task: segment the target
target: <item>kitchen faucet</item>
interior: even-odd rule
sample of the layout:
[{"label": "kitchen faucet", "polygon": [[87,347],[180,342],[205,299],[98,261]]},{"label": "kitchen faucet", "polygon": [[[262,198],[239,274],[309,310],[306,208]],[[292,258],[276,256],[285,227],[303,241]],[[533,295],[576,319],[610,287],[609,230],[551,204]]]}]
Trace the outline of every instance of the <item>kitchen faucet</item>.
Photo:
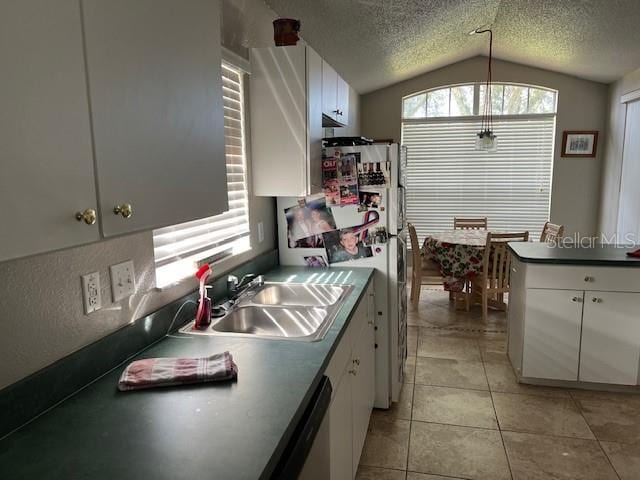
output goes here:
[{"label": "kitchen faucet", "polygon": [[246,274],[240,281],[235,275],[229,275],[227,279],[227,290],[228,298],[233,301],[243,294],[248,289],[264,285],[264,279],[262,275],[250,274]]}]

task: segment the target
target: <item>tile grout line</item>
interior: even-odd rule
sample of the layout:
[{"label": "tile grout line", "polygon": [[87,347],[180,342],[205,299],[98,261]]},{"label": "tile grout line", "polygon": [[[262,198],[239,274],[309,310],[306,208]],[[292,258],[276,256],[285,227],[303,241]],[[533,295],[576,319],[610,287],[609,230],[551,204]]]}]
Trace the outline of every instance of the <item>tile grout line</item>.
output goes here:
[{"label": "tile grout line", "polygon": [[604,455],[612,469],[618,478],[620,480],[623,478],[621,476],[618,472],[614,465],[609,456],[602,446],[600,439],[596,436],[591,427],[581,408],[573,394],[574,393],[569,389],[569,396],[572,400],[575,406],[584,420],[595,439],[600,449]]},{"label": "tile grout line", "polygon": [[493,428],[477,426],[473,425],[465,425],[450,423],[437,422],[433,421],[420,420],[416,419],[411,421],[418,423],[430,424],[446,426],[451,426],[461,428],[465,428],[483,430],[495,432],[499,432],[498,428]]},{"label": "tile grout line", "polygon": [[489,390],[477,389],[479,388],[464,387],[452,386],[436,384],[416,383],[416,385],[424,386],[428,387],[447,388],[461,390],[467,390],[477,392],[482,392],[489,393]]},{"label": "tile grout line", "polygon": [[468,477],[456,477],[448,475],[437,474],[433,474],[421,472],[410,470],[408,470],[407,473],[414,473],[418,474],[422,476],[425,475],[443,477],[441,478],[456,480],[474,480]]},{"label": "tile grout line", "polygon": [[[410,455],[411,443],[411,436],[413,420],[413,409],[415,394],[415,369],[414,372],[414,383],[411,384],[411,405],[409,417],[410,417],[409,424],[409,432],[407,444],[407,455],[405,465],[405,480],[408,475],[408,463]],[[420,343],[419,342],[419,332],[416,344]],[[416,351],[417,347],[416,345]],[[417,351],[416,352],[417,357]]]},{"label": "tile grout line", "polygon": [[618,479],[622,480],[622,478],[615,467],[609,456],[602,446],[601,442],[600,440],[596,438],[596,440],[600,449],[603,453],[608,462],[616,475]]},{"label": "tile grout line", "polygon": [[[514,479],[511,463],[509,456],[506,449],[505,441],[503,436],[499,418],[498,417],[493,396],[493,392],[490,385],[489,380],[487,373],[484,359],[482,359],[482,365],[489,389],[489,392],[498,430],[503,448],[504,453],[507,460],[507,464],[509,469],[509,473],[512,480]],[[479,341],[478,344],[479,347]]]}]

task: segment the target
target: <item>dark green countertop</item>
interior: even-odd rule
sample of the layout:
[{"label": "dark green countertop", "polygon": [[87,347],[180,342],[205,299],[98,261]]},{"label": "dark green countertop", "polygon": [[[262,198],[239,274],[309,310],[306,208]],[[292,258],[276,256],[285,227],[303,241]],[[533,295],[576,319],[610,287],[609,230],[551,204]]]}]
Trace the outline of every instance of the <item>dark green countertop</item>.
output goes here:
[{"label": "dark green countertop", "polygon": [[640,267],[640,259],[629,257],[625,253],[639,247],[627,247],[601,244],[591,247],[579,247],[566,244],[562,246],[551,246],[545,243],[533,242],[510,242],[508,246],[519,260],[526,263],[605,266]]},{"label": "dark green countertop", "polygon": [[172,335],[151,347],[136,358],[163,357],[197,357],[230,350],[239,369],[237,382],[126,392],[117,391],[117,382],[125,365],[120,366],[0,442],[0,479],[153,479],[217,479],[224,480],[269,478],[325,369],[358,301],[373,275],[373,269],[365,268],[312,269],[300,267],[278,267],[266,276],[266,280],[319,283],[341,283],[354,285],[325,338],[317,343],[232,337]]}]

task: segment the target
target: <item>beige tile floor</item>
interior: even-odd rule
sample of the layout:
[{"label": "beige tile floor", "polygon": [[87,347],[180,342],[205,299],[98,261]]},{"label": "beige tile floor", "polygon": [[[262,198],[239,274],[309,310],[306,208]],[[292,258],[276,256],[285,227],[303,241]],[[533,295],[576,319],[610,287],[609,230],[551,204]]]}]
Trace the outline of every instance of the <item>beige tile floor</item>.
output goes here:
[{"label": "beige tile floor", "polygon": [[409,354],[406,379],[399,402],[387,411],[374,410],[356,480],[450,480],[454,479],[519,480],[640,480],[640,395],[608,393],[521,385],[517,383],[506,354],[506,314],[493,311],[483,324],[478,307],[469,312],[457,312],[450,306],[447,292],[424,286],[419,309],[409,307]]}]

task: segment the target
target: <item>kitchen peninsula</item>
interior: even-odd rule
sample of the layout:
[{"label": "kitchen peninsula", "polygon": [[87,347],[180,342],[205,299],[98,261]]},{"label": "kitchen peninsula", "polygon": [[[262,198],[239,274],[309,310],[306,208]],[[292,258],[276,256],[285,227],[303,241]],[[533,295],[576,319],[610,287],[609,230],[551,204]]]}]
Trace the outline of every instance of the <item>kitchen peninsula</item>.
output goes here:
[{"label": "kitchen peninsula", "polygon": [[514,243],[509,244],[513,257],[508,317],[508,354],[519,381],[525,383],[556,386],[569,385],[602,389],[608,386],[635,386],[640,384],[640,260],[626,255],[630,248],[608,245],[598,245],[591,247],[553,246],[543,243]]}]

